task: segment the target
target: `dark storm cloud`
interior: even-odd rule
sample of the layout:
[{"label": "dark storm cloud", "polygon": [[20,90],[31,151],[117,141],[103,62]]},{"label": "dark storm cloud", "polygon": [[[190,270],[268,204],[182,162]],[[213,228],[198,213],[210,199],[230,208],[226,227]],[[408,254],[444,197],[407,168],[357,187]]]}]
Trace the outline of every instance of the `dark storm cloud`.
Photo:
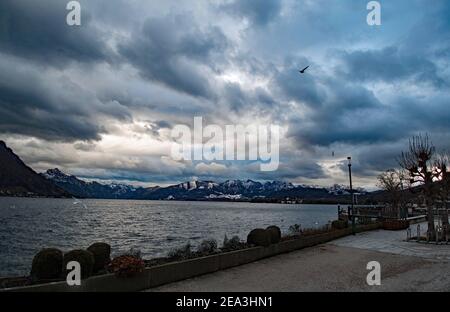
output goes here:
[{"label": "dark storm cloud", "polygon": [[73,82],[67,77],[52,77],[32,67],[15,63],[16,59],[3,57],[0,61],[0,132],[26,135],[51,140],[69,141],[82,140],[100,140],[100,134],[105,132],[103,126],[98,123],[97,118],[107,116],[123,120],[130,118],[129,113],[117,103],[103,103],[99,101],[91,94]]},{"label": "dark storm cloud", "polygon": [[384,125],[387,119],[382,115],[383,107],[380,102],[372,92],[362,86],[349,84],[341,82],[324,80],[329,96],[321,102],[317,102],[314,106],[310,106],[310,110],[301,117],[296,116],[290,117],[290,125],[289,136],[293,136],[301,146],[309,145],[318,146],[328,146],[334,143],[350,143],[354,144],[369,143],[391,139],[396,136],[399,132],[393,132],[388,125]]},{"label": "dark storm cloud", "polygon": [[37,61],[42,65],[48,65],[65,66],[67,61],[86,62],[101,61],[108,58],[110,53],[103,42],[102,37],[98,29],[91,25],[89,12],[82,12],[82,26],[71,27],[66,24],[66,17],[68,12],[66,8],[67,2],[58,0],[41,0],[37,1],[17,0],[1,0],[0,5],[0,51],[13,55],[19,56]]},{"label": "dark storm cloud", "polygon": [[266,25],[279,15],[282,7],[282,0],[247,0],[245,1],[236,0],[220,7],[223,9],[238,17],[247,19],[251,22],[256,25]]},{"label": "dark storm cloud", "polygon": [[374,82],[382,81],[387,83],[412,79],[418,83],[425,82],[429,82],[438,87],[445,85],[445,81],[437,74],[437,67],[434,63],[423,56],[412,53],[408,53],[404,51],[400,50],[396,47],[389,47],[379,50],[372,50],[348,52],[343,53],[341,59],[344,64],[345,79]]},{"label": "dark storm cloud", "polygon": [[194,25],[191,20],[184,16],[172,15],[161,18],[150,18],[145,22],[141,32],[135,35],[128,44],[121,44],[119,48],[121,54],[140,71],[141,75],[147,79],[161,83],[176,90],[195,96],[209,98],[214,95],[207,71],[216,69],[216,62],[221,62],[220,56],[227,47],[227,40],[219,28],[211,27],[206,30],[201,30]]},{"label": "dark storm cloud", "polygon": [[288,100],[292,100],[306,104],[309,106],[315,107],[320,106],[325,99],[326,95],[311,75],[307,75],[301,76],[297,69],[297,66],[293,65],[294,66],[287,66],[285,70],[278,72],[274,79],[273,83],[275,87],[279,87],[281,90],[281,95],[286,97]]}]

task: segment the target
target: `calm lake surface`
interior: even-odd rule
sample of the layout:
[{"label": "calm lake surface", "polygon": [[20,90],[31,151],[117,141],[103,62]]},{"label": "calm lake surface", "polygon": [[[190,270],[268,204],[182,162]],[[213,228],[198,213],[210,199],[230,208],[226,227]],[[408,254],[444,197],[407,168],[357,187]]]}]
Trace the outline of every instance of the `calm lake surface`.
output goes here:
[{"label": "calm lake surface", "polygon": [[170,250],[180,247],[189,242],[196,247],[204,238],[215,238],[221,247],[225,233],[230,239],[234,234],[245,240],[249,231],[258,227],[266,227],[270,225],[277,225],[286,233],[290,225],[299,224],[304,228],[321,226],[337,218],[337,205],[295,205],[213,202],[140,201],[120,200],[82,200],[78,203],[72,199],[0,198],[0,277],[28,275],[33,257],[40,249],[50,247],[60,248],[65,252],[72,249],[85,248],[96,241],[103,241],[112,245],[112,254],[116,255],[133,248],[141,250],[143,257],[147,259],[166,255]]}]

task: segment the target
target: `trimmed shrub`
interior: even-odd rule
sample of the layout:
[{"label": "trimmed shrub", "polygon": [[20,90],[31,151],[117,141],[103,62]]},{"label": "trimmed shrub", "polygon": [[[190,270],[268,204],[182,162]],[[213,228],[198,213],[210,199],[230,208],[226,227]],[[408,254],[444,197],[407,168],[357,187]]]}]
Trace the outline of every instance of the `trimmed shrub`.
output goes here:
[{"label": "trimmed shrub", "polygon": [[64,259],[63,266],[67,276],[68,272],[69,273],[66,269],[67,264],[72,261],[76,261],[80,264],[81,270],[81,278],[84,279],[89,278],[93,273],[93,271],[95,260],[93,253],[89,251],[85,250],[72,250],[65,254],[64,255]]},{"label": "trimmed shrub", "polygon": [[62,276],[63,264],[63,252],[57,249],[51,248],[40,250],[36,255],[35,255],[32,262],[31,277],[33,281],[37,281],[53,279],[57,279]]},{"label": "trimmed shrub", "polygon": [[111,248],[109,244],[99,242],[93,244],[86,249],[91,252],[94,256],[94,266],[93,270],[95,274],[96,273],[104,269],[109,264],[111,260],[110,256],[111,252]]},{"label": "trimmed shrub", "polygon": [[266,247],[270,245],[271,241],[269,232],[263,229],[254,229],[248,234],[247,238],[247,242],[249,245],[264,246]]},{"label": "trimmed shrub", "polygon": [[336,220],[332,222],[332,225],[331,223],[333,229],[344,229],[348,227],[348,223],[346,221],[342,220]]},{"label": "trimmed shrub", "polygon": [[275,226],[270,226],[265,230],[269,232],[270,240],[271,244],[275,244],[280,242],[281,240],[281,231],[279,227]]}]

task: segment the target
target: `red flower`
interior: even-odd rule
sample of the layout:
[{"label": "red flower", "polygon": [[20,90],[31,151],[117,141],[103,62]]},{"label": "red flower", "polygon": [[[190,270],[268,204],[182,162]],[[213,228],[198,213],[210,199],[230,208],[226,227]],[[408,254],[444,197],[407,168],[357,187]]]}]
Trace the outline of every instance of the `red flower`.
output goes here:
[{"label": "red flower", "polygon": [[142,259],[131,256],[125,255],[126,256],[121,256],[114,258],[108,266],[108,271],[115,274],[119,277],[131,277],[135,275],[144,271],[145,265],[144,261]]}]

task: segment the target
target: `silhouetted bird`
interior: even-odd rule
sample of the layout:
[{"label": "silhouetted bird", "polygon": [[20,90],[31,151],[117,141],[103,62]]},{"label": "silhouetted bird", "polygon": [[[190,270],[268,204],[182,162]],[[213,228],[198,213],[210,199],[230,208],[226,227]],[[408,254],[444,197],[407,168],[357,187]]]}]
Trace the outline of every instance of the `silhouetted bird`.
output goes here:
[{"label": "silhouetted bird", "polygon": [[298,71],[302,74],[306,73],[305,72],[309,67],[310,66],[308,66],[303,69]]}]

